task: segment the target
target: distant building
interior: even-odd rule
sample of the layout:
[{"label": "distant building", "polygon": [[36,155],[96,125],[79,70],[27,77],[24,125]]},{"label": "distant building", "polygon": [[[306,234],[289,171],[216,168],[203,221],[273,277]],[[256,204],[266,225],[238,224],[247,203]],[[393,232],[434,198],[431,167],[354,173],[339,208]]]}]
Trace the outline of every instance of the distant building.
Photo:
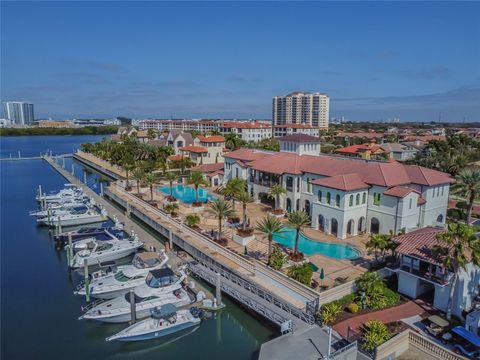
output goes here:
[{"label": "distant building", "polygon": [[328,129],[329,121],[329,99],[328,95],[321,93],[294,92],[284,96],[276,96],[273,98],[272,111],[272,119],[273,125],[305,124],[324,129]]},{"label": "distant building", "polygon": [[314,127],[310,125],[302,124],[292,124],[288,125],[279,125],[275,126],[274,131],[274,137],[280,137],[297,134],[303,134],[312,136],[319,137],[320,131],[318,127]]},{"label": "distant building", "polygon": [[308,135],[302,134],[295,134],[279,138],[280,147],[280,151],[285,152],[294,153],[300,155],[319,155],[321,148],[321,142],[320,138]]},{"label": "distant building", "polygon": [[5,118],[11,121],[17,125],[33,125],[34,121],[34,113],[33,104],[28,102],[3,102],[3,109]]},{"label": "distant building", "polygon": [[38,123],[39,128],[71,128],[75,127],[75,124],[71,121],[61,121],[43,120],[39,120]]},{"label": "distant building", "polygon": [[0,128],[2,128],[11,127],[12,125],[12,121],[8,119],[2,119],[4,118],[0,119]]},{"label": "distant building", "polygon": [[380,145],[377,145],[373,142],[369,142],[369,143],[357,145],[353,145],[341,148],[335,149],[334,152],[341,155],[346,156],[350,156],[362,158],[367,160],[380,159],[386,159],[388,151],[384,150]]}]

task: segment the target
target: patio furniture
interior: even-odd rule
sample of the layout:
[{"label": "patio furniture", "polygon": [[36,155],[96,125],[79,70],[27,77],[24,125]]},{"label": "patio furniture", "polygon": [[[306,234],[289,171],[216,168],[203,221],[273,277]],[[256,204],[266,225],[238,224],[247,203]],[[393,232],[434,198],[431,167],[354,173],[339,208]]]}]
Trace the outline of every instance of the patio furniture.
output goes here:
[{"label": "patio furniture", "polygon": [[431,316],[426,319],[427,323],[426,328],[427,332],[436,337],[443,333],[450,323],[446,320],[437,315],[432,315],[434,316]]}]

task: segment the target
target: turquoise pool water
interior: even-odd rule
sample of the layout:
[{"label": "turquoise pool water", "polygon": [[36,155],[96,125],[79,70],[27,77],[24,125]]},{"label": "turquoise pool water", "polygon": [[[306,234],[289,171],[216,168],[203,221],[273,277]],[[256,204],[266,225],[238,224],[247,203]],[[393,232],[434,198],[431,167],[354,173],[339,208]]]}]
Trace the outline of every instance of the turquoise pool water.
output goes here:
[{"label": "turquoise pool water", "polygon": [[[320,254],[337,259],[352,259],[360,256],[360,252],[353,246],[346,244],[329,243],[323,242],[315,241],[307,237],[302,232],[300,235],[298,249],[306,255]],[[295,230],[285,226],[285,232],[281,234],[276,234],[273,238],[274,241],[293,249],[295,245]]]},{"label": "turquoise pool water", "polygon": [[[193,203],[195,200],[195,189],[192,187],[186,186],[182,184],[173,185],[173,189],[172,193],[174,197],[180,200],[185,203]],[[198,190],[198,200],[201,202],[206,202],[209,200],[216,200],[216,197],[212,196],[206,189],[200,188]],[[170,186],[167,185],[160,188],[163,193],[170,195]]]}]

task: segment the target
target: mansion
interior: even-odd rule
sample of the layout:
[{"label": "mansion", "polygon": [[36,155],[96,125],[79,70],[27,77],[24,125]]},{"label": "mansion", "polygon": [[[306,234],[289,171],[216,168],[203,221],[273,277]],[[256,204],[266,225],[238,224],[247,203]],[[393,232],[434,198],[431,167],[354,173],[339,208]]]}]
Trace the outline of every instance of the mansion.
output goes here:
[{"label": "mansion", "polygon": [[[280,138],[280,152],[275,152],[243,148],[224,155],[224,182],[237,177],[247,180],[249,193],[258,201],[282,208],[288,212],[304,210],[310,215],[312,228],[320,230],[342,239],[364,233],[398,233],[403,230],[409,232],[429,226],[444,226],[445,222],[450,184],[455,180],[448,174],[414,165],[405,165],[394,160],[386,161],[374,161],[321,154],[319,139],[305,134],[296,134]],[[275,204],[267,195],[270,187],[279,183],[287,192],[279,198],[281,204]]]}]

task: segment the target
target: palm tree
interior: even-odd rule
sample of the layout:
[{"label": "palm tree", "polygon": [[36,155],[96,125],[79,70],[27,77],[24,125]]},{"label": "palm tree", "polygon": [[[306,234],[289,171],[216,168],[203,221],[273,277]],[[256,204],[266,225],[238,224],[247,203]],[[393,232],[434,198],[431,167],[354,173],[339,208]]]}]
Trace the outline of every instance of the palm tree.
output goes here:
[{"label": "palm tree", "polygon": [[173,183],[177,178],[177,177],[174,173],[170,172],[168,173],[166,173],[164,177],[166,181],[170,182],[169,183],[170,193],[170,197],[173,198]]},{"label": "palm tree", "polygon": [[135,167],[134,162],[133,156],[130,154],[125,154],[121,161],[123,169],[125,170],[126,176],[126,187],[129,188],[129,176],[131,172],[132,171],[133,171]]},{"label": "palm tree", "polygon": [[167,158],[162,156],[158,156],[160,157],[157,157],[155,165],[156,165],[156,168],[158,168],[162,170],[162,174],[165,174],[168,167]]},{"label": "palm tree", "polygon": [[459,274],[462,269],[465,270],[468,263],[471,262],[476,266],[480,266],[480,243],[475,236],[475,227],[459,223],[449,223],[447,231],[437,235],[438,245],[434,246],[433,250],[435,254],[440,255],[443,259],[443,266],[446,272],[453,271],[453,277],[451,281],[450,294],[447,305],[447,319],[451,320],[451,313],[452,301]]},{"label": "palm tree", "polygon": [[198,188],[202,185],[208,185],[208,183],[204,178],[203,174],[202,173],[198,171],[193,171],[195,172],[192,172],[190,177],[188,180],[188,184],[193,185],[194,185],[195,191],[195,203],[197,204],[199,203],[198,198]]},{"label": "palm tree", "polygon": [[164,210],[168,213],[173,217],[178,209],[179,209],[179,205],[176,203],[169,203],[169,204],[165,206]]},{"label": "palm tree", "polygon": [[242,218],[243,218],[242,230],[246,232],[246,226],[247,218],[246,214],[247,206],[248,203],[252,203],[254,201],[253,199],[248,192],[244,191],[237,195],[237,200],[242,203],[242,208],[243,214]]},{"label": "palm tree", "polygon": [[377,273],[372,271],[368,271],[363,273],[360,277],[356,279],[355,283],[359,292],[365,292],[367,295],[371,293],[376,289],[383,289],[385,285],[383,278]]},{"label": "palm tree", "polygon": [[231,217],[235,215],[235,212],[231,204],[224,200],[218,199],[217,200],[210,204],[210,208],[206,210],[215,216],[218,220],[218,230],[219,228],[218,237],[219,242],[221,238],[222,228],[222,222],[225,217]]},{"label": "palm tree", "polygon": [[300,232],[302,228],[309,225],[310,224],[310,220],[308,215],[305,211],[301,210],[302,211],[296,211],[292,213],[289,214],[288,219],[288,225],[296,230],[295,243],[294,253],[294,257],[297,257],[298,253],[298,247]]},{"label": "palm tree", "polygon": [[262,233],[267,236],[268,240],[268,255],[267,259],[269,259],[271,254],[271,249],[273,240],[273,236],[276,234],[285,233],[284,226],[278,218],[274,216],[268,215],[262,219],[258,224],[257,222],[256,230]]},{"label": "palm tree", "polygon": [[457,182],[454,186],[454,188],[458,193],[466,198],[468,202],[467,213],[467,219],[466,217],[467,225],[471,223],[472,212],[474,201],[480,198],[480,169],[472,168],[461,171],[457,178]]},{"label": "palm tree", "polygon": [[133,177],[136,181],[137,189],[137,193],[140,194],[140,185],[141,181],[143,181],[145,174],[143,168],[140,167],[136,167],[133,171]]},{"label": "palm tree", "polygon": [[245,191],[245,187],[246,183],[245,180],[238,178],[234,178],[230,180],[229,180],[226,185],[224,191],[224,195],[226,196],[230,196],[232,199],[232,205],[234,209],[235,207],[235,199],[240,193]]},{"label": "palm tree", "polygon": [[276,184],[271,187],[268,193],[268,197],[275,200],[275,209],[276,211],[279,207],[280,209],[280,202],[279,198],[281,195],[286,193],[286,191],[280,184]]},{"label": "palm tree", "polygon": [[236,150],[238,147],[240,143],[240,140],[237,134],[233,133],[229,133],[225,135],[225,145],[228,149],[232,150]]},{"label": "palm tree", "polygon": [[148,129],[147,133],[147,137],[150,141],[151,140],[155,139],[157,135],[154,129]]},{"label": "palm tree", "polygon": [[201,220],[199,215],[197,214],[188,214],[185,219],[185,223],[190,227],[195,227],[199,224]]},{"label": "palm tree", "polygon": [[147,173],[144,178],[145,182],[149,187],[150,189],[151,201],[153,201],[153,186],[156,182],[156,178],[155,174],[151,173]]},{"label": "palm tree", "polygon": [[366,247],[369,251],[373,251],[375,256],[375,261],[378,261],[378,250],[385,251],[388,247],[388,243],[386,238],[387,236],[383,234],[371,234],[369,240],[365,243]]}]

